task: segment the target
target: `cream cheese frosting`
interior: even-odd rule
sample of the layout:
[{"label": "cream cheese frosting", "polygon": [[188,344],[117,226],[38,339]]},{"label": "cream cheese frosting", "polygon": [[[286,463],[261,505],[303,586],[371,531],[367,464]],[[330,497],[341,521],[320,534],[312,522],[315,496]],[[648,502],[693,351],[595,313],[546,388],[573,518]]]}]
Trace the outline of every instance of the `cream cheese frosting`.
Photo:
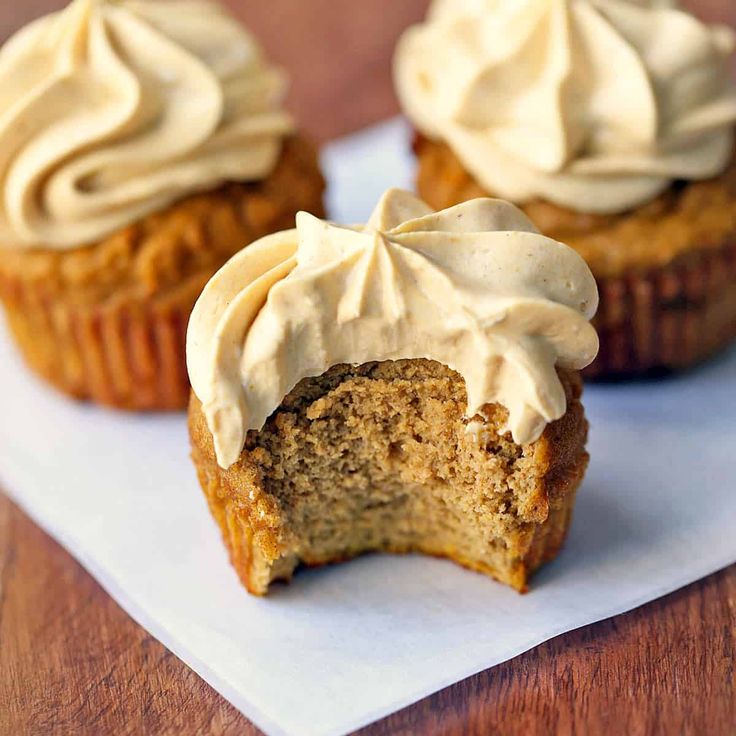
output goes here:
[{"label": "cream cheese frosting", "polygon": [[7,246],[39,246],[62,249],[91,243],[189,194],[215,187],[227,180],[249,181],[265,179],[277,163],[284,135],[292,129],[291,119],[281,108],[285,87],[284,75],[266,62],[252,37],[218,5],[202,0],[74,0],[65,10],[41,18],[20,31],[0,49],[0,244]]},{"label": "cream cheese frosting", "polygon": [[300,380],[321,374],[336,364],[424,358],[441,362],[463,375],[467,388],[469,431],[475,430],[485,404],[500,403],[509,410],[508,430],[520,445],[536,441],[548,423],[565,415],[566,397],[555,368],[581,369],[593,361],[599,347],[596,332],[589,322],[598,307],[596,282],[584,261],[569,247],[541,235],[521,211],[509,203],[491,199],[477,199],[437,213],[409,193],[389,189],[364,227],[344,227],[300,212],[296,229],[267,237],[245,248],[225,265],[206,286],[192,314],[188,332],[187,357],[191,384],[203,407],[220,465],[225,468],[238,461],[248,430],[258,430]]},{"label": "cream cheese frosting", "polygon": [[445,141],[480,184],[490,192],[521,204],[537,197],[581,212],[605,214],[622,212],[646,203],[677,179],[700,180],[720,174],[731,161],[736,110],[736,90],[729,77],[727,59],[734,47],[734,34],[724,27],[710,27],[680,9],[674,0],[434,0],[426,22],[408,30],[400,41],[395,58],[395,76],[398,93],[409,119],[428,137]]}]

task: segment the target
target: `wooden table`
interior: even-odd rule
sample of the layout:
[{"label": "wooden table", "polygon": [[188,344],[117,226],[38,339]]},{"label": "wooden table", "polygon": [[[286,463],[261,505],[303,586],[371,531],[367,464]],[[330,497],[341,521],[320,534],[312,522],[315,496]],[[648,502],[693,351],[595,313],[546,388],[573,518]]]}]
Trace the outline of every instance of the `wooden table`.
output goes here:
[{"label": "wooden table", "polygon": [[[736,651],[736,570],[734,566],[637,611],[561,636],[511,661],[458,684],[364,730],[372,736],[383,734],[689,734],[730,735],[736,733],[734,666]],[[258,730],[183,664],[131,620],[72,558],[30,521],[13,503],[0,493],[0,734],[258,734]],[[316,138],[323,141],[374,121],[396,111],[388,72],[390,53],[399,29],[421,15],[427,0],[270,0],[263,2],[229,1],[267,45],[271,54],[294,73],[291,107]],[[0,39],[26,20],[63,3],[52,0],[30,0],[12,5],[3,0],[0,9]],[[693,5],[702,15],[736,24],[735,0],[693,0]]]}]

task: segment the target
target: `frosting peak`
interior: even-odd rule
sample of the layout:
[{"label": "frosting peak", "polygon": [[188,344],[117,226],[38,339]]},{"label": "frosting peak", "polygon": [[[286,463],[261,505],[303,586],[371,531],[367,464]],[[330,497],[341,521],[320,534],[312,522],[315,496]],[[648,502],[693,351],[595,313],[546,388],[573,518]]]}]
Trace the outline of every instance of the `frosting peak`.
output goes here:
[{"label": "frosting peak", "polygon": [[93,242],[189,194],[214,187],[227,180],[260,180],[272,172],[280,153],[282,137],[292,129],[289,117],[280,109],[286,83],[280,71],[266,64],[256,43],[238,23],[215,4],[201,0],[74,0],[66,9],[37,20],[17,33],[0,50],[0,244],[68,248]]},{"label": "frosting peak", "polygon": [[547,424],[566,412],[565,395],[554,366],[578,369],[590,364],[597,352],[598,338],[589,321],[598,305],[596,284],[586,264],[573,250],[541,235],[517,208],[500,200],[478,199],[437,213],[408,193],[390,189],[364,227],[343,227],[300,212],[296,229],[264,238],[236,255],[207,285],[193,312],[189,328],[187,351],[190,377],[212,432],[219,463],[226,468],[238,459],[248,430],[259,429],[300,379],[321,374],[336,364],[424,358],[436,360],[459,372],[466,381],[469,419],[481,413],[484,405],[499,402],[509,409],[509,430],[522,445],[538,438]]},{"label": "frosting peak", "polygon": [[736,118],[736,89],[730,80],[726,60],[734,47],[734,33],[723,27],[709,27],[677,8],[676,0],[434,0],[426,22],[409,30],[399,44],[395,63],[397,88],[406,113],[424,134],[445,141],[484,188],[519,203],[538,197],[584,212],[603,213],[621,212],[646,202],[664,190],[673,179],[703,179],[719,174],[731,159]]}]

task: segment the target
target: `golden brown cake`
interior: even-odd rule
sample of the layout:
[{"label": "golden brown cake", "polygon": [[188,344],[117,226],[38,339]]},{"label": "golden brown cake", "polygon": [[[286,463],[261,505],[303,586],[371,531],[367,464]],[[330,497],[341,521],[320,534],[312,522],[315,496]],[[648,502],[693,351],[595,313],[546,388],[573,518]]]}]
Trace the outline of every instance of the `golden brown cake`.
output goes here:
[{"label": "golden brown cake", "polygon": [[396,54],[396,83],[405,111],[417,129],[418,192],[432,207],[443,208],[474,197],[498,196],[518,204],[543,233],[572,247],[585,258],[598,282],[601,302],[595,322],[602,342],[599,357],[585,372],[589,377],[616,377],[652,374],[692,366],[732,342],[736,335],[736,165],[734,157],[736,90],[726,63],[736,39],[729,29],[708,26],[672,4],[611,0],[603,2],[504,3],[434,0],[426,22],[407,31]]},{"label": "golden brown cake", "polygon": [[302,380],[269,418],[262,430],[249,432],[240,460],[226,471],[218,466],[212,439],[199,400],[193,397],[189,414],[192,455],[212,513],[221,530],[234,566],[249,592],[262,596],[275,579],[289,579],[298,564],[311,566],[343,561],[368,551],[417,552],[447,558],[524,591],[531,573],[559,552],[569,527],[576,493],[589,460],[585,448],[587,426],[580,398],[582,385],[577,373],[561,373],[567,400],[566,415],[549,425],[536,442],[522,447],[500,432],[509,414],[499,405],[483,407],[486,420],[482,442],[467,432],[465,385],[460,375],[435,361],[417,360],[334,367],[321,376]]},{"label": "golden brown cake", "polygon": [[289,579],[297,566],[338,562],[369,551],[417,552],[446,557],[524,591],[534,569],[557,554],[569,527],[576,493],[587,467],[587,424],[580,399],[582,386],[578,371],[594,359],[599,341],[589,321],[597,305],[595,282],[583,260],[573,250],[539,234],[519,210],[498,200],[475,200],[438,213],[408,193],[389,190],[365,227],[342,227],[300,212],[296,230],[264,238],[233,258],[207,285],[193,312],[188,335],[188,363],[193,392],[189,413],[192,456],[201,484],[240,578],[252,594],[265,595],[272,580]]},{"label": "golden brown cake", "polygon": [[324,184],[315,148],[299,134],[281,106],[285,92],[284,75],[265,60],[256,42],[231,16],[214,4],[197,0],[119,0],[73,0],[68,7],[25,27],[7,42],[0,57],[0,84],[5,111],[0,133],[0,292],[11,331],[31,369],[68,395],[127,410],[185,410],[190,392],[186,372],[185,335],[190,313],[204,284],[232,255],[262,236],[294,226],[296,212],[305,209],[321,213]]}]

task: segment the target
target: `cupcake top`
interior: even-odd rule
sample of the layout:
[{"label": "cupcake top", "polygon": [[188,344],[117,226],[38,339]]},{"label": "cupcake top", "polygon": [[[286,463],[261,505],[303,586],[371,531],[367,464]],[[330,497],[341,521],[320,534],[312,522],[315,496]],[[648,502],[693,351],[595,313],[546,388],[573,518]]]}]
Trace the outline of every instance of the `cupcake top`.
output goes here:
[{"label": "cupcake top", "polygon": [[266,178],[276,165],[284,136],[293,128],[290,118],[280,109],[286,85],[281,72],[267,64],[252,37],[219,6],[202,0],[74,0],[65,10],[43,17],[19,31],[0,50],[0,246],[69,248],[91,243],[194,192],[214,188],[227,180],[250,181]]},{"label": "cupcake top", "polygon": [[698,180],[715,176],[724,170],[733,156],[733,131],[736,120],[736,90],[729,77],[727,59],[734,47],[734,33],[723,27],[709,27],[677,8],[676,0],[434,0],[427,21],[405,32],[394,59],[397,90],[407,115],[424,135],[447,142],[472,176],[487,190],[522,204],[537,197],[585,213],[611,214],[637,207],[657,196],[676,179]]},{"label": "cupcake top", "polygon": [[190,378],[212,433],[219,464],[226,469],[239,458],[248,430],[258,430],[301,379],[320,375],[334,365],[421,358],[439,361],[464,376],[468,396],[467,417],[478,419],[485,404],[500,403],[509,410],[508,429],[520,445],[537,440],[547,424],[566,413],[566,396],[554,367],[580,369],[594,360],[599,342],[590,321],[599,303],[595,282],[585,262],[571,248],[540,235],[522,212],[506,202],[482,198],[436,213],[409,193],[392,189],[384,195],[366,226],[349,227],[323,221],[303,212],[297,216],[297,229],[266,237],[242,250],[208,283],[195,308],[189,325],[187,354]]}]

